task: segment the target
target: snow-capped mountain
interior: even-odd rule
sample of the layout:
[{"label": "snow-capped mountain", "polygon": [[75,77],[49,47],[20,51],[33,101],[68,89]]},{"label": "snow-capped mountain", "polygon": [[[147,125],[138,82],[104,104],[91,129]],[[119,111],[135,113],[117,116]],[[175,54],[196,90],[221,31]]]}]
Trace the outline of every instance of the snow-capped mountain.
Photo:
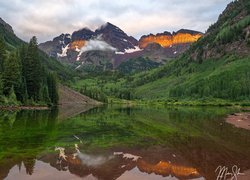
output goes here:
[{"label": "snow-capped mountain", "polygon": [[66,52],[67,47],[71,41],[71,35],[69,34],[61,34],[60,36],[56,37],[51,41],[48,41],[44,43],[40,44],[39,43],[39,48],[48,54],[49,56],[58,58],[67,56],[67,50]]},{"label": "snow-capped mountain", "polygon": [[190,45],[192,43],[198,40],[202,35],[202,33],[195,31],[183,29],[173,33],[168,32],[160,33],[155,35],[151,34],[142,36],[139,41],[133,37],[128,35],[118,27],[108,22],[94,31],[87,28],[81,29],[70,34],[62,34],[51,41],[48,41],[39,45],[40,49],[46,52],[50,56],[57,58],[59,60],[74,64],[77,69],[84,65],[102,65],[103,61],[108,62],[108,67],[117,67],[122,62],[135,57],[144,56],[148,57],[153,61],[164,63],[164,60],[175,57],[184,52]]},{"label": "snow-capped mountain", "polygon": [[[128,36],[126,33],[116,26],[108,22],[99,28],[94,31],[89,30],[91,29],[85,28],[81,29],[72,33],[72,35],[68,34],[61,34],[60,36],[56,37],[51,41],[48,41],[39,45],[39,48],[46,52],[47,54],[60,60],[73,63],[78,62],[75,64],[84,64],[88,63],[88,59],[94,59],[88,57],[88,54],[95,55],[99,56],[100,52],[104,58],[110,58],[111,56],[111,61],[116,54],[122,54],[129,53],[137,51],[140,51],[137,40],[131,36]],[[95,51],[95,53],[86,53],[90,51]]]},{"label": "snow-capped mountain", "polygon": [[102,35],[104,41],[106,42],[117,49],[117,51],[121,52],[125,52],[128,49],[135,49],[136,46],[138,46],[138,42],[134,37],[130,36],[129,36],[123,31],[119,28],[109,22],[103,25],[95,31],[95,34],[98,35]]}]

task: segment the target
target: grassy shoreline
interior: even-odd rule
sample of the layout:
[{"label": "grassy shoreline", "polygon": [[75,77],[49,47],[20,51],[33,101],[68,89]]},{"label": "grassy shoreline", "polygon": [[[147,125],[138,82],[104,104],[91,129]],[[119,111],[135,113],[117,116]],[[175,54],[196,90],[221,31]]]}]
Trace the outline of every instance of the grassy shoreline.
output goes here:
[{"label": "grassy shoreline", "polygon": [[48,106],[22,106],[24,105],[16,106],[17,105],[13,106],[7,105],[9,106],[0,106],[0,111],[3,110],[9,110],[13,111],[18,110],[48,110],[51,108]]},{"label": "grassy shoreline", "polygon": [[[103,104],[103,105],[107,105],[138,106],[150,106],[157,107],[178,106],[188,106],[186,107],[193,106],[199,106],[230,107],[234,107],[244,109],[250,109],[250,102],[248,101],[244,101],[238,102],[219,99],[201,100],[129,100],[121,99],[110,97],[108,100],[108,102]],[[42,105],[0,105],[0,111],[3,110],[48,110],[52,108],[50,106]]]},{"label": "grassy shoreline", "polygon": [[238,101],[240,102],[224,100],[220,99],[202,100],[128,100],[113,98],[109,98],[108,104],[116,104],[139,105],[143,105],[162,106],[222,106],[245,107],[250,107],[250,101]]}]

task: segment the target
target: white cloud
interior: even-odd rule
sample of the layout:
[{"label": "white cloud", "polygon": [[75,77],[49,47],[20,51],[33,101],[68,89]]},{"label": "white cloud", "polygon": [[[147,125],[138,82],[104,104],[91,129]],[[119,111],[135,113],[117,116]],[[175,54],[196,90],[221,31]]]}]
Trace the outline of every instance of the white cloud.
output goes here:
[{"label": "white cloud", "polygon": [[86,41],[85,45],[81,48],[76,60],[79,61],[82,54],[83,53],[89,51],[96,51],[94,50],[103,51],[116,51],[116,48],[113,47],[104,41],[103,41],[101,36],[99,36],[94,39],[90,39],[89,41]]},{"label": "white cloud", "polygon": [[92,39],[86,42],[85,47],[84,45],[81,49],[81,53],[89,51],[97,50],[104,51],[116,51],[116,48],[113,47],[101,39],[100,35],[99,37],[95,38],[97,39]]},{"label": "white cloud", "polygon": [[0,16],[12,26],[17,35],[26,40],[35,34],[40,42],[51,39],[59,34],[68,32],[71,33],[76,30],[87,26],[92,29],[94,29],[103,23],[108,21],[118,26],[129,34],[137,37],[138,38],[144,34],[161,32],[166,30],[170,31],[177,30],[181,28],[189,28],[202,31],[205,31],[209,25],[216,21],[217,17],[231,0],[211,0],[207,1],[195,0],[143,0],[121,0],[117,1],[103,0],[33,0],[7,0],[9,1],[0,0]]}]

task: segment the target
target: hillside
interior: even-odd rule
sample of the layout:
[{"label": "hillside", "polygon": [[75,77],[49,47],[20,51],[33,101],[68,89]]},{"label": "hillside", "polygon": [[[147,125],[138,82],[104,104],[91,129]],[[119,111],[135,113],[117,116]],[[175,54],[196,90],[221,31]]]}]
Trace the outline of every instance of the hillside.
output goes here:
[{"label": "hillside", "polygon": [[186,54],[194,60],[201,60],[213,58],[218,59],[227,55],[248,56],[250,51],[250,26],[249,28],[250,20],[250,1],[246,0],[238,0],[230,3],[219,17],[217,22],[210,26],[207,31],[204,37],[202,38],[196,43],[190,49]]},{"label": "hillside", "polygon": [[7,45],[7,49],[10,50],[12,50],[19,46],[21,46],[24,42],[15,35],[13,30],[11,26],[7,23],[0,17],[0,37],[1,35],[4,39]]},{"label": "hillside", "polygon": [[160,99],[166,101],[191,100],[199,100],[208,101],[217,99],[233,101],[250,101],[250,46],[249,42],[250,36],[250,2],[246,0],[239,0],[229,4],[225,10],[219,17],[218,21],[210,27],[204,36],[198,42],[194,43],[188,51],[181,57],[177,60],[169,63],[165,66],[149,72],[138,74],[132,77],[128,83],[134,88],[134,97],[141,99]]}]

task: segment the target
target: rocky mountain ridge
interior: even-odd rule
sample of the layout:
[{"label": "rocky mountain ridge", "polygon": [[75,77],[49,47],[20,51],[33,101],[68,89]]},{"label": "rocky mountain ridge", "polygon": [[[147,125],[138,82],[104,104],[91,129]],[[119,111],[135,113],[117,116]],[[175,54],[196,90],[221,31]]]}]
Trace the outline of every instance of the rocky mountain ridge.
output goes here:
[{"label": "rocky mountain ridge", "polygon": [[166,31],[162,33],[159,33],[155,35],[151,34],[142,36],[139,41],[139,47],[143,49],[147,47],[149,44],[154,43],[160,44],[161,46],[165,48],[170,47],[174,45],[183,44],[187,43],[188,44],[195,42],[201,37],[203,36],[203,33],[195,31],[184,29],[179,30],[179,31],[171,33]]},{"label": "rocky mountain ridge", "polygon": [[68,63],[73,63],[77,69],[85,65],[92,65],[90,64],[98,65],[102,64],[102,60],[109,61],[109,66],[117,67],[120,63],[132,58],[136,58],[140,56],[148,57],[154,61],[162,63],[167,59],[175,58],[177,56],[187,50],[191,43],[197,40],[202,36],[201,32],[194,31],[190,30],[182,29],[172,34],[166,31],[166,32],[153,35],[142,36],[139,41],[133,37],[128,35],[118,27],[108,22],[94,31],[87,28],[81,29],[70,34],[62,34],[51,41],[48,41],[39,45],[40,49],[47,53],[48,55]]}]

